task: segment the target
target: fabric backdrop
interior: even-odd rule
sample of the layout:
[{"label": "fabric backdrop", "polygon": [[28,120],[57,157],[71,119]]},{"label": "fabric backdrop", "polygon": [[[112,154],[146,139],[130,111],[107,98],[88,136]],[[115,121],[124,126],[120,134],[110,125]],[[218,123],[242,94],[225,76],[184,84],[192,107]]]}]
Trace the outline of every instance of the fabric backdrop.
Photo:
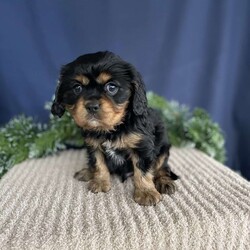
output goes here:
[{"label": "fabric backdrop", "polygon": [[250,115],[248,110],[250,106],[250,1],[246,0],[168,1],[154,1],[150,0],[138,1],[99,0],[94,1],[72,0],[16,1],[0,0],[0,124],[6,123],[13,116],[22,113],[34,116],[41,121],[47,121],[48,113],[43,108],[45,101],[50,100],[55,88],[57,76],[61,65],[70,61],[81,54],[103,50],[111,50],[136,66],[143,76],[148,90],[152,90],[170,100],[175,100],[193,107],[199,106],[205,108],[220,125],[225,132],[228,160],[227,164],[234,169],[240,170],[245,177],[250,178]]}]

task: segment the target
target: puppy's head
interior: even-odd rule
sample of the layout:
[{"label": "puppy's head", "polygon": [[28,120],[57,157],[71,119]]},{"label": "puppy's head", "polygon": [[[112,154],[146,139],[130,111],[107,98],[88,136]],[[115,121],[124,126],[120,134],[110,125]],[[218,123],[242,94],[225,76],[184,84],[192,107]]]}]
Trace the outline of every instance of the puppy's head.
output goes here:
[{"label": "puppy's head", "polygon": [[101,131],[110,131],[123,122],[127,112],[133,112],[133,114],[138,116],[142,115],[146,112],[147,106],[144,84],[139,74],[132,65],[122,60],[121,58],[110,52],[100,52],[92,54],[87,54],[79,57],[72,62],[62,67],[53,105],[52,106],[51,113],[60,117],[64,114],[65,108],[69,111],[78,126],[88,130]]}]

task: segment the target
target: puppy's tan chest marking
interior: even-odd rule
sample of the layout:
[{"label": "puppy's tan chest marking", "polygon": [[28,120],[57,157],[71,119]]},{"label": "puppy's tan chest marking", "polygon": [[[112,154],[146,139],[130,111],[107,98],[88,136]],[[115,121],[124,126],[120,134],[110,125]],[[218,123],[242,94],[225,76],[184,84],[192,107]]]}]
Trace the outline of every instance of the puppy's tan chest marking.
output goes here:
[{"label": "puppy's tan chest marking", "polygon": [[137,133],[131,133],[127,135],[124,135],[112,141],[108,140],[102,143],[103,146],[107,148],[120,149],[127,149],[129,150],[137,147],[137,146],[140,142],[142,139],[142,135],[141,135]]},{"label": "puppy's tan chest marking", "polygon": [[141,141],[143,136],[137,133],[131,133],[127,135],[123,135],[113,140],[97,139],[89,137],[86,137],[85,140],[86,143],[94,148],[106,148],[114,150],[117,149],[126,149],[128,150],[136,148]]},{"label": "puppy's tan chest marking", "polygon": [[84,138],[86,144],[94,148],[95,149],[100,148],[103,142],[104,141],[100,140],[94,138],[86,137],[88,138]]}]

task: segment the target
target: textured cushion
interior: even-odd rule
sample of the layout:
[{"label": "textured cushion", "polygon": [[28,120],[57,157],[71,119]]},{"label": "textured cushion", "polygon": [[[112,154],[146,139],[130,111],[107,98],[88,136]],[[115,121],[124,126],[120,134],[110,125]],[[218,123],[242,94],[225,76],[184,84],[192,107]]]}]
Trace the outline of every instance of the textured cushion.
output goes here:
[{"label": "textured cushion", "polygon": [[65,151],[57,155],[42,159],[30,160],[17,165],[6,174],[0,182],[0,249],[7,249],[108,249],[199,249],[249,249],[250,243],[250,184],[235,173],[202,153],[191,149],[171,149],[170,163],[173,169],[181,178],[177,182],[177,191],[173,196],[164,195],[163,201],[152,207],[141,207],[133,201],[133,187],[131,179],[122,184],[117,177],[112,177],[112,188],[110,192],[95,194],[88,191],[87,183],[76,181],[73,177],[74,172],[81,169],[85,164],[85,151]]}]

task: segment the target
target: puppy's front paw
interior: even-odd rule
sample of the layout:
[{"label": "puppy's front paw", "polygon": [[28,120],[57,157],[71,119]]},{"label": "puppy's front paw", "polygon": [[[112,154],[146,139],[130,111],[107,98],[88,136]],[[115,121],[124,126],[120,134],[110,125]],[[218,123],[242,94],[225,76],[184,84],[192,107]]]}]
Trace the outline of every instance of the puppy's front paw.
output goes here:
[{"label": "puppy's front paw", "polygon": [[88,187],[90,191],[94,193],[103,192],[107,192],[111,189],[111,185],[110,181],[104,180],[99,180],[93,179],[89,182],[89,186]]},{"label": "puppy's front paw", "polygon": [[146,206],[155,205],[160,201],[162,200],[162,197],[160,193],[155,189],[151,189],[145,190],[135,189],[134,195],[134,199],[138,204]]},{"label": "puppy's front paw", "polygon": [[85,168],[75,173],[74,178],[80,181],[88,181],[92,179],[93,179],[93,175],[92,171],[91,173],[89,169]]},{"label": "puppy's front paw", "polygon": [[167,176],[161,176],[157,178],[154,181],[156,189],[162,194],[164,194],[166,193],[170,195],[174,193],[176,190],[176,186],[173,180],[171,179]]}]

